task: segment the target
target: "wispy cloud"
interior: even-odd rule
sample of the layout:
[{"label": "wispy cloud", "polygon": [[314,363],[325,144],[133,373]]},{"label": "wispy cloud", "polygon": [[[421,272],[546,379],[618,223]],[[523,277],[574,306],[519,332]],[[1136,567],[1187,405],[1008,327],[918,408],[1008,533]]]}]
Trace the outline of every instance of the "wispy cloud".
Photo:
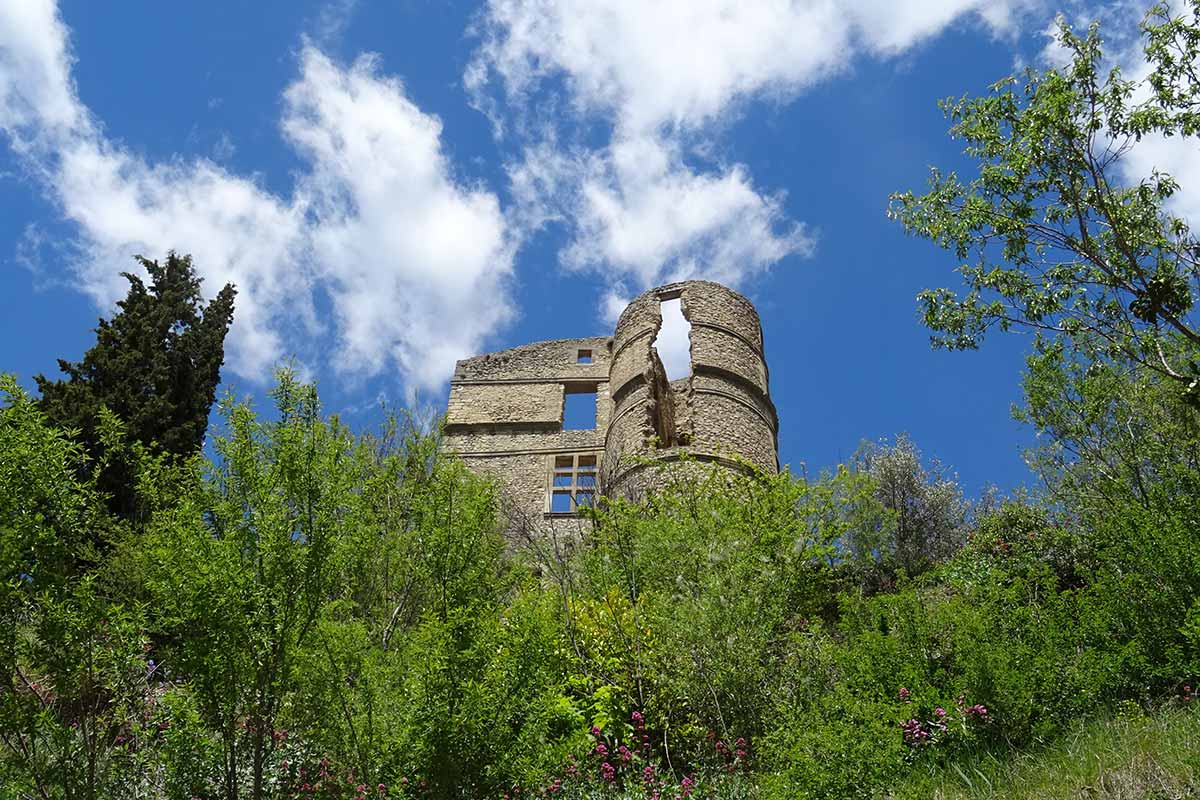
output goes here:
[{"label": "wispy cloud", "polygon": [[313,36],[318,43],[327,43],[341,37],[358,7],[359,0],[327,0],[320,10],[313,25]]},{"label": "wispy cloud", "polygon": [[[285,354],[319,358],[326,338],[338,343],[334,364],[345,376],[368,376],[395,367],[410,389],[438,387],[448,376],[455,359],[477,351],[483,339],[513,314],[513,304],[505,283],[513,264],[505,219],[494,194],[460,182],[442,151],[440,122],[409,102],[399,81],[383,75],[369,56],[343,68],[310,44],[300,49],[298,78],[284,93],[283,135],[307,162],[292,195],[284,198],[204,157],[154,163],[109,139],[74,89],[68,31],[51,0],[0,4],[0,127],[14,152],[80,234],[73,279],[105,309],[124,292],[119,272],[133,268],[132,254],[161,255],[171,248],[192,254],[210,292],[228,280],[238,284],[237,310],[227,349],[228,362],[237,373],[259,379]],[[314,310],[320,297],[330,297],[337,313],[329,328]]]},{"label": "wispy cloud", "polygon": [[[935,35],[957,20],[971,19],[993,35],[1012,35],[1018,20],[1040,0],[806,0],[666,0],[649,4],[638,0],[489,0],[475,28],[481,43],[463,78],[477,106],[491,117],[498,133],[516,152],[509,169],[522,223],[532,228],[552,220],[566,223],[574,238],[561,255],[567,268],[590,268],[638,288],[666,280],[694,276],[714,278],[735,285],[789,257],[811,254],[815,241],[802,224],[786,218],[782,193],[759,187],[745,165],[713,159],[714,141],[749,101],[783,102],[845,69],[859,56],[892,57]],[[585,146],[597,123],[609,133],[605,147]]]}]

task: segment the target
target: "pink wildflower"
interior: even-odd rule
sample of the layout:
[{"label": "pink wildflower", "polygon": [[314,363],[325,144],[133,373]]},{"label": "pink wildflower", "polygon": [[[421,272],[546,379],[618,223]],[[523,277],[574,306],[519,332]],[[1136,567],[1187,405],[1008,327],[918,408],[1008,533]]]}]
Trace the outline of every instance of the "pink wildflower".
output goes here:
[{"label": "pink wildflower", "polygon": [[915,746],[926,744],[930,735],[917,719],[913,718],[901,725],[903,732],[905,743],[911,746]]}]

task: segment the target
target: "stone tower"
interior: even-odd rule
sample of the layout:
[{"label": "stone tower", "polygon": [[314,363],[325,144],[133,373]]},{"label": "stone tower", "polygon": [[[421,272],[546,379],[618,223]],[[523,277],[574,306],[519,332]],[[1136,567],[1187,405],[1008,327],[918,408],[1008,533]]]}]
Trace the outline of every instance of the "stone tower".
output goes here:
[{"label": "stone tower", "polygon": [[[682,451],[696,459],[736,465],[735,455],[769,472],[778,470],[777,446],[778,418],[769,394],[761,324],[753,305],[744,297],[717,283],[690,281],[652,289],[633,300],[620,317],[614,334],[608,387],[613,406],[606,436],[605,459],[605,491],[614,495],[639,495],[646,487],[654,462],[677,459]],[[653,344],[662,325],[661,304],[679,297],[684,317],[690,324],[690,376],[670,382]]]},{"label": "stone tower", "polygon": [[[528,529],[579,530],[578,508],[593,503],[597,495],[637,497],[654,488],[655,463],[677,460],[685,452],[695,460],[740,468],[741,459],[770,472],[777,471],[778,418],[769,393],[761,323],[751,302],[719,283],[688,281],[651,289],[633,300],[620,316],[613,336],[539,342],[458,361],[451,383],[443,446],[478,471],[494,475],[505,490],[515,525]],[[663,323],[662,304],[678,299],[689,327],[690,375],[671,382],[654,345]]]}]

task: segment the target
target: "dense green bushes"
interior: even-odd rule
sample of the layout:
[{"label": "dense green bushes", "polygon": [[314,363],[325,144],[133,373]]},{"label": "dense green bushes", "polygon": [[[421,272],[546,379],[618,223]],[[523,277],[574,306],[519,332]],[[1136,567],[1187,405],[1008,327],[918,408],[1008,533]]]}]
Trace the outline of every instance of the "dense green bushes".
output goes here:
[{"label": "dense green bushes", "polygon": [[[563,693],[567,674],[557,619],[524,571],[504,561],[491,488],[454,461],[437,457],[436,440],[395,419],[381,437],[354,437],[334,419],[322,418],[314,390],[284,374],[275,393],[276,421],[265,422],[243,405],[224,405],[225,430],[214,444],[217,461],[178,464],[142,455],[140,494],[146,523],[134,529],[109,517],[103,497],[72,468],[81,454],[9,380],[0,420],[5,571],[3,616],[6,683],[0,693],[0,779],[19,796],[124,797],[352,796],[359,785],[402,795],[404,783],[441,795],[535,782],[559,763],[587,729]],[[92,542],[102,530],[110,555],[94,575],[73,577],[75,541]],[[119,425],[113,424],[110,452],[121,447]]]},{"label": "dense green bushes", "polygon": [[[93,382],[105,370],[69,368],[73,379],[34,402],[8,377],[0,384],[0,798],[489,798],[918,797],[943,776],[1002,762],[1012,751],[1065,750],[1060,737],[1096,718],[1121,718],[1195,701],[1200,671],[1200,374],[1195,238],[1166,205],[1179,186],[1160,172],[1131,187],[1117,179],[1111,141],[1153,133],[1195,135],[1200,1],[1179,18],[1159,7],[1145,25],[1150,96],[1104,69],[1099,34],[1059,33],[1070,67],[1028,75],[1023,94],[1003,80],[991,96],[950,104],[949,112],[981,174],[974,182],[936,171],[928,196],[896,195],[893,211],[911,231],[955,251],[968,287],[961,298],[942,288],[923,294],[926,321],[950,347],[974,347],[987,330],[1023,323],[1038,330],[1018,414],[1041,440],[1031,459],[1042,493],[973,503],[906,439],[863,447],[849,465],[816,479],[718,471],[688,461],[667,469],[667,487],[638,505],[615,501],[591,511],[592,534],[572,547],[535,538],[521,551],[505,547],[494,486],[439,452],[437,434],[396,415],[376,434],[357,435],[322,413],[315,390],[283,372],[269,417],[226,400],[210,460],[199,455],[232,295],[227,287],[197,351],[181,330],[205,323],[187,259],[171,261],[187,307],[157,309],[136,279],[120,325],[101,324],[100,362],[170,362],[178,380]],[[182,439],[160,412],[186,406]],[[111,336],[119,327],[162,335]],[[1195,712],[1171,712],[1171,719],[1194,724]]]},{"label": "dense green bushes", "polygon": [[[517,791],[576,796],[634,793],[649,797],[761,794],[827,798],[876,795],[897,781],[986,753],[1041,744],[1090,715],[1124,701],[1150,706],[1190,700],[1200,669],[1200,507],[1163,447],[1151,486],[1114,475],[1103,493],[1081,496],[1072,477],[1087,466],[1075,461],[1059,499],[1005,501],[973,522],[966,546],[915,579],[897,571],[887,591],[860,578],[880,566],[879,550],[858,553],[844,543],[897,535],[870,471],[845,469],[815,481],[678,466],[671,487],[639,505],[615,502],[595,512],[593,536],[572,551],[504,549],[491,485],[437,453],[437,440],[398,417],[376,436],[356,436],[321,413],[314,390],[284,374],[276,390],[273,422],[226,402],[213,463],[176,464],[127,448],[142,464],[140,527],[110,517],[103,496],[74,467],[81,454],[10,381],[0,419],[5,684],[0,694],[0,780],[13,797],[514,797]],[[98,570],[78,577],[74,549],[101,540],[109,554]],[[110,452],[122,448],[120,424],[109,421]]]}]

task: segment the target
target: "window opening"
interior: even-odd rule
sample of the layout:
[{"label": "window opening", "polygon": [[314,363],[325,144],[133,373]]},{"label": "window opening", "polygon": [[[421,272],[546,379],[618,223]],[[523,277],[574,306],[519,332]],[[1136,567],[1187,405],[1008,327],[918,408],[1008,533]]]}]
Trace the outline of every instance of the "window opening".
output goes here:
[{"label": "window opening", "polygon": [[684,316],[682,310],[682,297],[661,302],[660,307],[662,322],[657,336],[652,345],[657,351],[665,369],[669,382],[691,376],[690,337],[691,324]]},{"label": "window opening", "polygon": [[597,426],[597,390],[595,386],[575,387],[568,385],[564,387],[564,395],[563,430],[595,430]]},{"label": "window opening", "polygon": [[550,499],[548,512],[557,514],[576,513],[581,507],[591,507],[594,503],[597,486],[597,468],[598,460],[596,454],[555,455],[550,478]]},{"label": "window opening", "polygon": [[593,360],[592,350],[588,349],[579,349],[577,355],[577,363],[582,364],[591,364]]}]

